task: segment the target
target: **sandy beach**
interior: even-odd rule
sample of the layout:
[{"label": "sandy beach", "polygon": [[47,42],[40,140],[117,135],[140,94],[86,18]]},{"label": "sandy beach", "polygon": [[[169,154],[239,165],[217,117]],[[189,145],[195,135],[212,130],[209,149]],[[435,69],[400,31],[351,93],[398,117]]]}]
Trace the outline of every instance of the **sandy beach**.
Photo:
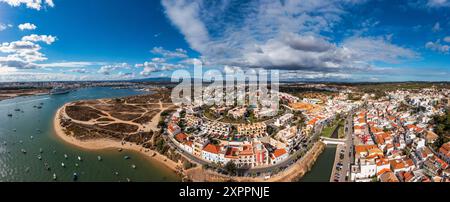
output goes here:
[{"label": "sandy beach", "polygon": [[67,106],[65,104],[63,107],[59,108],[54,117],[54,122],[53,122],[55,134],[61,139],[66,142],[70,144],[78,147],[83,149],[92,150],[101,150],[113,148],[120,149],[136,151],[145,156],[150,160],[160,163],[175,172],[179,172],[182,165],[173,161],[162,155],[156,151],[149,149],[143,147],[132,143],[127,142],[123,144],[119,141],[114,140],[110,139],[102,139],[83,141],[77,139],[73,137],[67,136],[63,130],[60,124],[60,120],[61,116],[66,116],[63,109]]}]

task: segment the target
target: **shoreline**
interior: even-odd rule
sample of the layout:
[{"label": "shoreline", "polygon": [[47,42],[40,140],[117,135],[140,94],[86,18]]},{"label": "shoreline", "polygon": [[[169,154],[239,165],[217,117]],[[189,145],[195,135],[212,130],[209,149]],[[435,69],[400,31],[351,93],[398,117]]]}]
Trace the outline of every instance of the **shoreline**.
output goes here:
[{"label": "shoreline", "polygon": [[[168,168],[176,174],[180,174],[180,170],[179,168],[182,168],[182,166],[175,162],[162,155],[156,151],[142,147],[133,143],[127,142],[123,144],[119,141],[114,140],[110,139],[102,139],[90,140],[84,141],[76,139],[75,137],[67,136],[63,130],[60,124],[60,118],[62,111],[66,106],[66,104],[59,108],[54,116],[53,125],[54,132],[57,137],[67,143],[82,149],[94,151],[96,150],[117,149],[131,150],[145,156],[149,161],[155,162]],[[184,169],[181,173],[184,176]]]}]

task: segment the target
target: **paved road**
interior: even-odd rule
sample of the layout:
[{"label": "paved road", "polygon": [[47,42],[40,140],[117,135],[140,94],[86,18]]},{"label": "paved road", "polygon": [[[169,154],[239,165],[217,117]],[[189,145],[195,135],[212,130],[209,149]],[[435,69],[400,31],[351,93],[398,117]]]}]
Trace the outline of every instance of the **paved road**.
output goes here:
[{"label": "paved road", "polygon": [[[347,173],[350,173],[351,165],[353,161],[353,113],[350,113],[347,117],[345,122],[344,131],[346,135],[345,145],[338,145],[337,148],[336,152],[336,156],[333,168],[332,175],[329,180],[333,182],[336,180],[340,181],[338,182],[343,182],[350,181],[350,175],[346,180]],[[342,167],[340,171],[336,169],[338,163],[342,163]],[[342,152],[343,157],[342,161],[340,158]],[[340,175],[337,178],[336,175]]]}]

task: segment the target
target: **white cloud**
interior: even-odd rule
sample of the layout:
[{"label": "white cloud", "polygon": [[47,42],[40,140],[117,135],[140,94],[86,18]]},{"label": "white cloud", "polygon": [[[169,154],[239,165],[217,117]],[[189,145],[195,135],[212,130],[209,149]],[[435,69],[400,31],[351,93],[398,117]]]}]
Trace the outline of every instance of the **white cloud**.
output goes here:
[{"label": "white cloud", "polygon": [[0,0],[0,2],[3,2],[9,4],[10,6],[17,7],[22,5],[22,4],[31,9],[40,10],[45,6],[54,7],[55,5],[53,1],[54,0]]},{"label": "white cloud", "polygon": [[437,32],[441,30],[440,23],[438,22],[436,22],[432,29],[433,32]]},{"label": "white cloud", "polygon": [[72,61],[70,62],[57,62],[42,64],[40,64],[41,67],[46,68],[56,68],[54,67],[61,68],[80,68],[97,65],[106,65],[106,63],[102,62],[82,62]]},{"label": "white cloud", "polygon": [[450,36],[446,36],[443,40],[448,43],[450,43]]},{"label": "white cloud", "polygon": [[[384,37],[365,37],[353,36],[339,42],[321,35],[325,32],[332,32],[336,25],[347,12],[343,9],[352,4],[362,3],[366,1],[311,0],[295,1],[269,1],[247,2],[241,3],[238,8],[228,1],[214,2],[199,0],[194,1],[180,0],[163,0],[162,3],[167,16],[185,37],[191,48],[199,52],[206,65],[223,65],[258,68],[329,72],[373,68],[373,63],[378,61],[390,63],[395,63],[420,57],[417,53],[407,48],[396,45]],[[379,22],[370,22],[373,27]]]},{"label": "white cloud", "polygon": [[97,73],[100,73],[106,75],[110,75],[112,72],[113,71],[120,69],[129,69],[132,67],[129,64],[125,63],[117,63],[119,64],[107,65],[101,66]]},{"label": "white cloud", "polygon": [[206,48],[207,42],[209,42],[209,35],[207,30],[203,23],[199,20],[200,14],[199,15],[200,7],[201,2],[189,2],[182,0],[163,0],[162,3],[165,9],[166,15],[171,19],[172,23],[180,29],[180,32],[184,35],[186,40],[191,44],[192,48],[198,51],[204,51]]},{"label": "white cloud", "polygon": [[57,38],[53,36],[49,35],[39,35],[33,34],[31,35],[30,35],[22,37],[22,41],[41,42],[39,41],[44,42],[49,45],[56,41]]},{"label": "white cloud", "polygon": [[7,29],[9,27],[7,25],[3,24],[0,23],[0,31],[3,31]]},{"label": "white cloud", "polygon": [[450,1],[446,0],[428,0],[427,4],[426,5],[430,7],[449,7],[450,5]]},{"label": "white cloud", "polygon": [[85,68],[80,69],[76,68],[78,69],[72,69],[68,71],[71,72],[83,74],[88,73],[88,70],[84,69]]},{"label": "white cloud", "polygon": [[449,53],[450,49],[450,46],[448,45],[446,45],[442,44],[440,40],[435,41],[437,42],[431,42],[431,41],[426,43],[425,46],[428,49],[439,52],[444,53]]},{"label": "white cloud", "polygon": [[29,23],[25,23],[23,24],[18,25],[18,28],[23,31],[24,30],[34,30],[38,27],[33,24]]},{"label": "white cloud", "polygon": [[187,58],[187,51],[183,49],[179,48],[178,48],[174,51],[170,51],[165,49],[161,47],[155,47],[150,51],[154,54],[159,55],[165,57],[160,59],[164,59],[181,58]]}]

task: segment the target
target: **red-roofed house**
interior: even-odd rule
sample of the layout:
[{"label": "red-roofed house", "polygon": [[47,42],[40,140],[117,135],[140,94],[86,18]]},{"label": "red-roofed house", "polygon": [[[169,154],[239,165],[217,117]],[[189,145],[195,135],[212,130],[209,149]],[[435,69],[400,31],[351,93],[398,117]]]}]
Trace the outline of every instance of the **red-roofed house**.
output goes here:
[{"label": "red-roofed house", "polygon": [[220,158],[219,154],[221,150],[221,147],[216,145],[210,144],[208,144],[203,148],[202,153],[202,158],[206,160],[211,162],[218,163],[220,162]]},{"label": "red-roofed house", "polygon": [[272,164],[276,164],[288,158],[289,154],[288,153],[285,149],[277,149],[272,153],[271,158],[271,162]]}]

